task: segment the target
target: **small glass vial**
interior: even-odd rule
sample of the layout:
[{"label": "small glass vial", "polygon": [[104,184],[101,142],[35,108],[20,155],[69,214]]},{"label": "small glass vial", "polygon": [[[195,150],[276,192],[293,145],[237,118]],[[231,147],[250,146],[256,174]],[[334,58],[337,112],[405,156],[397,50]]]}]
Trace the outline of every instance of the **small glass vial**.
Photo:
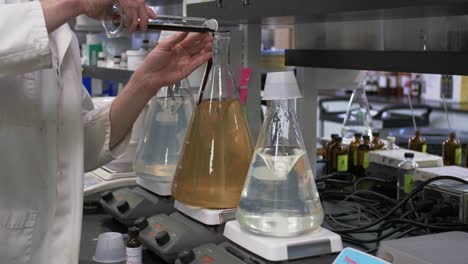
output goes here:
[{"label": "small glass vial", "polygon": [[148,39],[144,39],[143,41],[142,39],[142,46],[141,44],[140,50],[145,51],[151,51],[152,49],[152,47]]},{"label": "small glass vial", "polygon": [[331,173],[332,171],[332,161],[331,152],[330,152],[334,144],[336,144],[336,137],[338,137],[338,134],[331,134],[331,139],[325,146],[325,158],[327,166],[326,167],[326,173]]},{"label": "small glass vial", "polygon": [[141,243],[138,238],[140,230],[136,227],[132,227],[128,229],[128,233],[129,237],[126,244],[126,264],[142,264],[142,247]]},{"label": "small glass vial", "polygon": [[348,172],[348,148],[346,145],[342,144],[342,137],[337,137],[335,138],[336,142],[331,149],[332,160],[333,172]]},{"label": "small glass vial", "polygon": [[375,150],[375,149],[374,145],[370,142],[370,138],[367,134],[363,136],[363,141],[360,145],[358,149],[358,162],[357,171],[358,175],[363,176],[365,175],[365,171],[369,166],[369,152]]},{"label": "small glass vial", "polygon": [[121,60],[120,67],[124,69],[126,69],[128,65],[128,57],[126,52],[122,52],[121,55]]},{"label": "small glass vial", "polygon": [[456,133],[452,132],[447,140],[443,142],[443,151],[442,155],[444,164],[446,166],[455,165],[460,166],[462,161],[462,147],[460,142],[456,137]]},{"label": "small glass vial", "polygon": [[397,185],[397,199],[400,200],[404,198],[407,194],[411,192],[412,189],[415,182],[414,176],[415,170],[419,167],[417,163],[413,160],[414,158],[414,153],[409,153],[409,152],[404,154],[405,160],[398,164],[399,169]]},{"label": "small glass vial", "polygon": [[389,137],[391,136],[387,137],[387,145],[385,146],[385,150],[395,150],[399,149],[399,145],[398,147],[395,143],[396,139],[395,137]]},{"label": "small glass vial", "polygon": [[372,142],[373,146],[374,144],[375,150],[383,150],[385,146],[385,144],[379,137],[379,133],[377,132],[373,132],[372,135],[373,137]]},{"label": "small glass vial", "polygon": [[113,56],[113,68],[120,68],[121,58],[121,56]]},{"label": "small glass vial", "polygon": [[358,164],[358,149],[362,142],[362,134],[360,133],[355,133],[354,136],[355,136],[354,140],[350,143],[349,148],[349,160],[348,162],[349,170],[354,172]]},{"label": "small glass vial", "polygon": [[104,52],[99,52],[98,55],[97,67],[106,67],[106,60]]},{"label": "small glass vial", "polygon": [[421,136],[419,131],[417,130],[414,135],[408,142],[408,149],[425,153],[427,152],[427,146],[426,139]]}]

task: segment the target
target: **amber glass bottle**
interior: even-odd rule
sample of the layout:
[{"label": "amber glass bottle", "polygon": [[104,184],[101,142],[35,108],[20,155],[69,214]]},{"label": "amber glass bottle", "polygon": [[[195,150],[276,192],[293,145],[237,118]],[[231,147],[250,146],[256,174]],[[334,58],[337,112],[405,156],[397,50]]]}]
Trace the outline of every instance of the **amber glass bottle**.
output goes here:
[{"label": "amber glass bottle", "polygon": [[348,148],[346,145],[342,144],[342,137],[336,137],[335,139],[336,141],[331,150],[333,172],[347,172],[348,170]]},{"label": "amber glass bottle", "polygon": [[354,172],[355,172],[356,168],[358,164],[358,150],[359,146],[362,142],[362,134],[360,133],[355,133],[355,137],[353,141],[350,143],[349,148],[349,159],[348,163],[349,171]]},{"label": "amber glass bottle", "polygon": [[366,136],[363,136],[363,141],[360,145],[358,149],[358,159],[357,174],[361,176],[365,176],[365,171],[369,166],[369,152],[375,150],[375,149],[374,145],[370,142],[370,138],[368,135],[364,135]]},{"label": "amber glass bottle", "polygon": [[456,165],[460,166],[462,161],[462,147],[460,142],[456,137],[456,133],[452,132],[447,140],[443,142],[443,151],[442,155],[443,157],[444,165],[448,166],[451,165]]},{"label": "amber glass bottle", "polygon": [[336,137],[338,137],[338,134],[331,134],[331,141],[328,142],[325,146],[325,158],[327,166],[326,167],[326,173],[331,173],[333,168],[332,161],[331,152],[330,152],[334,144],[336,144]]},{"label": "amber glass bottle", "polygon": [[138,238],[139,234],[139,229],[136,227],[132,227],[128,229],[128,235],[129,237],[126,243],[126,264],[142,264],[142,245]]},{"label": "amber glass bottle", "polygon": [[380,139],[379,134],[378,132],[373,132],[372,134],[373,138],[371,143],[374,145],[376,151],[377,150],[383,150],[385,146],[385,143]]},{"label": "amber glass bottle", "polygon": [[408,149],[425,153],[427,152],[427,146],[426,139],[421,136],[419,131],[415,131],[415,133],[413,137],[409,139],[408,144]]}]

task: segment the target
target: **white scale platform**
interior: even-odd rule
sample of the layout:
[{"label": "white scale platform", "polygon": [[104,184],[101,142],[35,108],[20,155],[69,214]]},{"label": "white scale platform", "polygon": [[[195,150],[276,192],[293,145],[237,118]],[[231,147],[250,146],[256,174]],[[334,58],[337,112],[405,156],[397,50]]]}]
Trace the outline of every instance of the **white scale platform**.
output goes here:
[{"label": "white scale platform", "polygon": [[235,219],[236,208],[228,209],[218,209],[218,210],[195,207],[184,204],[178,201],[174,201],[174,206],[177,210],[190,217],[204,224],[209,225],[220,225]]},{"label": "white scale platform", "polygon": [[[136,184],[136,177],[134,172],[129,172],[125,169],[121,169],[129,165],[122,163],[115,162],[91,172],[85,173],[84,178],[84,194],[85,198],[90,196],[104,191],[122,187],[131,186]],[[131,169],[131,163],[130,166]]]},{"label": "white scale platform", "polygon": [[295,237],[285,238],[270,237],[253,234],[242,229],[237,221],[231,221],[225,224],[224,236],[236,244],[257,255],[271,261],[283,261],[310,257],[339,252],[343,249],[342,241],[340,236],[324,228],[321,228],[311,233]]}]

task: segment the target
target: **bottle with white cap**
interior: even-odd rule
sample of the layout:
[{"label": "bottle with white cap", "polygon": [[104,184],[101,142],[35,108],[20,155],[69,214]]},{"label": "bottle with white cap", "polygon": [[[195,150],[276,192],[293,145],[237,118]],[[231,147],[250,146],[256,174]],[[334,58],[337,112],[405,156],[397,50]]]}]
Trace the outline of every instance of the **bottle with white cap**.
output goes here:
[{"label": "bottle with white cap", "polygon": [[323,220],[323,211],[306,151],[295,111],[296,99],[302,97],[293,72],[268,73],[263,98],[268,101],[268,110],[256,146],[237,211],[237,219],[240,225],[246,230],[258,234],[276,237],[289,237],[304,234],[319,228]]}]

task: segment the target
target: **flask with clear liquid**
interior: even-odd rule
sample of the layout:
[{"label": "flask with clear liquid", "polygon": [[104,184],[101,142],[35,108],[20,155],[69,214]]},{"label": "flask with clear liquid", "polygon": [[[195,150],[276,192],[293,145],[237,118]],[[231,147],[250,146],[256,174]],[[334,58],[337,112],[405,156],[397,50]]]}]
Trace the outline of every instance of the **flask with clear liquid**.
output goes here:
[{"label": "flask with clear liquid", "polygon": [[[158,15],[156,19],[149,19],[148,24],[148,30],[180,31],[191,32],[215,32],[218,28],[218,22],[214,19],[210,19],[190,17],[163,15]],[[106,32],[107,38],[116,38],[121,36],[124,34],[125,24],[125,15],[124,11],[119,4],[114,4],[102,24]]]},{"label": "flask with clear liquid", "polygon": [[341,133],[344,138],[351,139],[353,138],[355,133],[361,133],[362,135],[366,135],[371,136],[372,132],[371,126],[372,122],[372,117],[370,112],[369,105],[366,95],[365,89],[363,84],[360,84],[353,92],[349,102]]},{"label": "flask with clear liquid", "polygon": [[172,194],[177,201],[190,206],[212,209],[237,208],[242,189],[249,166],[253,151],[250,134],[239,98],[238,88],[234,81],[228,62],[230,38],[230,33],[214,33],[213,60],[208,64],[200,92],[198,104],[195,109],[178,164],[172,188]]},{"label": "flask with clear liquid", "polygon": [[172,182],[176,167],[189,123],[191,119],[193,109],[195,105],[187,79],[171,86],[161,88],[155,97],[151,100],[149,110],[145,120],[145,131],[143,136],[140,140],[137,150],[136,158],[133,165],[134,170],[139,178],[138,181],[146,188],[158,193],[153,184],[163,183],[167,183],[169,189]]},{"label": "flask with clear liquid", "polygon": [[304,234],[319,228],[323,221],[323,212],[304,144],[299,125],[295,112],[295,99],[301,97],[293,72],[268,73],[263,99],[268,101],[268,110],[256,145],[255,150],[239,204],[236,216],[241,227],[250,232],[258,234],[276,237],[289,237]]}]

